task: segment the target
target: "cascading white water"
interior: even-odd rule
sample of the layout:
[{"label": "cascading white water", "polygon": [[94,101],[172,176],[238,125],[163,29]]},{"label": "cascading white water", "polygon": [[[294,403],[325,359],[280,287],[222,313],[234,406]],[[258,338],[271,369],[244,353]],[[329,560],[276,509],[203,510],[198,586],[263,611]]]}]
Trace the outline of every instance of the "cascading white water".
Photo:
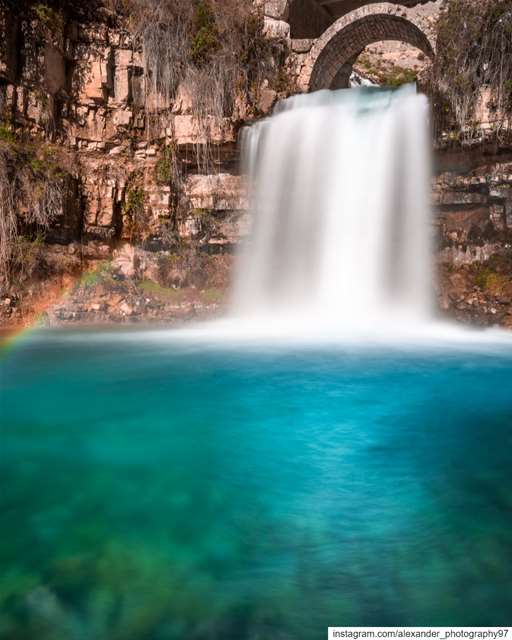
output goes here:
[{"label": "cascading white water", "polygon": [[249,177],[253,219],[252,235],[239,261],[233,299],[234,315],[284,317],[296,324],[364,327],[424,323],[431,316],[430,167],[427,99],[410,86],[394,92],[368,89],[355,89],[296,96],[280,104],[273,116],[245,130],[243,141],[243,166]]}]

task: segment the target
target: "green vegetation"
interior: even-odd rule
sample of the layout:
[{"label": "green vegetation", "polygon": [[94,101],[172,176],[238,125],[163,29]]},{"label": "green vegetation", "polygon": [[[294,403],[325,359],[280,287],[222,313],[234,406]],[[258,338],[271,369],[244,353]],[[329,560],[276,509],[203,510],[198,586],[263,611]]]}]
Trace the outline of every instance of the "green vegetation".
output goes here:
[{"label": "green vegetation", "polygon": [[[151,280],[144,280],[138,283],[138,287],[144,294],[162,302],[167,303],[179,304],[185,300],[191,294],[191,290],[186,287],[182,288],[174,287],[167,287]],[[216,304],[222,302],[225,296],[224,292],[220,289],[215,287],[212,287],[201,290],[199,293],[195,290],[194,297],[198,297],[204,304]]]},{"label": "green vegetation", "polygon": [[215,16],[209,3],[202,0],[195,6],[194,19],[194,35],[191,44],[191,56],[193,61],[196,65],[200,66],[208,62],[214,54],[221,46],[219,34],[215,20]]},{"label": "green vegetation", "polygon": [[128,189],[124,206],[124,214],[130,214],[135,215],[139,213],[144,206],[144,202],[145,198],[143,189],[139,187],[134,187]]},{"label": "green vegetation", "polygon": [[161,155],[156,164],[155,171],[155,178],[158,185],[170,185],[172,182],[175,174],[176,156],[175,148],[172,146],[166,146],[162,151]]},{"label": "green vegetation", "polygon": [[0,130],[0,286],[7,287],[15,280],[19,284],[28,279],[35,273],[41,254],[40,247],[44,233],[51,223],[62,211],[66,184],[63,173],[53,152],[49,146],[24,143],[18,139],[7,125],[1,125]]},{"label": "green vegetation", "polygon": [[491,289],[499,281],[499,276],[488,267],[485,267],[478,271],[475,277],[475,282],[478,287],[482,289]]},{"label": "green vegetation", "polygon": [[[159,281],[168,284],[176,285],[177,283],[180,287],[183,283],[180,280],[176,278],[176,273],[180,270],[180,266],[183,261],[183,257],[178,253],[162,253],[157,256],[158,276]],[[179,252],[180,248],[174,243],[174,249]]]},{"label": "green vegetation", "polygon": [[8,144],[13,145],[16,143],[16,138],[15,134],[12,129],[8,124],[4,122],[0,122],[0,140]]},{"label": "green vegetation", "polygon": [[112,274],[112,265],[111,261],[102,261],[91,271],[85,273],[81,279],[79,285],[85,288],[93,288],[103,282],[110,281]]},{"label": "green vegetation", "polygon": [[215,212],[211,209],[203,208],[193,208],[190,212],[191,217],[200,219],[205,220],[212,216]]},{"label": "green vegetation", "polygon": [[62,13],[58,11],[47,3],[45,2],[38,2],[32,8],[33,12],[42,25],[43,25],[52,32],[57,32],[63,28],[63,18]]},{"label": "green vegetation", "polygon": [[483,265],[476,267],[474,274],[474,279],[476,286],[485,291],[487,291],[494,295],[502,295],[507,288],[512,294],[512,262],[510,257],[498,255],[494,256]]},{"label": "green vegetation", "polygon": [[183,297],[183,292],[177,289],[165,287],[151,280],[145,280],[140,282],[138,286],[145,294],[153,297],[165,302],[175,302],[177,303],[181,301]]},{"label": "green vegetation", "polygon": [[152,99],[148,106],[156,104],[156,108],[172,99],[180,85],[184,86],[192,102],[192,111],[200,127],[204,129],[208,126],[208,116],[222,117],[233,115],[236,91],[249,95],[250,105],[254,110],[258,99],[257,93],[264,77],[272,84],[277,80],[278,68],[273,59],[285,48],[279,43],[272,43],[263,37],[263,16],[251,3],[232,0],[125,0],[124,8],[131,30],[142,45],[144,52],[145,76],[150,80],[149,93]]},{"label": "green vegetation", "polygon": [[127,186],[122,211],[124,220],[124,226],[129,230],[130,238],[132,242],[142,241],[146,235],[147,229],[147,224],[145,206],[146,197],[145,192],[141,183],[142,177],[139,173],[132,177],[132,182]]},{"label": "green vegetation", "polygon": [[416,82],[417,78],[417,74],[413,70],[400,67],[396,67],[389,75],[385,77],[384,85],[393,88],[397,88],[403,85]]},{"label": "green vegetation", "polygon": [[44,235],[40,230],[33,237],[20,235],[13,240],[12,255],[11,259],[16,271],[16,281],[21,283],[30,280],[38,270],[42,263],[42,249],[44,242]]},{"label": "green vegetation", "polygon": [[364,54],[359,57],[357,63],[364,71],[371,78],[383,86],[391,88],[397,88],[405,84],[416,82],[417,78],[417,74],[413,70],[396,65],[390,66],[378,62],[374,62],[368,55]]},{"label": "green vegetation", "polygon": [[223,300],[225,295],[223,291],[217,288],[210,288],[201,292],[203,300],[207,303],[214,304],[219,303]]}]

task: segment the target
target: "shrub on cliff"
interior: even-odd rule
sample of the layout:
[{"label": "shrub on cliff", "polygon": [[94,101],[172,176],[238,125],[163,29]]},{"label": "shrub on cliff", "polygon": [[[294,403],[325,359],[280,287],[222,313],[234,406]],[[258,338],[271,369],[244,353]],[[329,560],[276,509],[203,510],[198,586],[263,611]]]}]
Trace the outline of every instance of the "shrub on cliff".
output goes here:
[{"label": "shrub on cliff", "polygon": [[[208,142],[212,137],[212,128],[218,128],[220,119],[229,118],[235,121],[256,113],[264,80],[277,86],[279,78],[279,65],[275,61],[286,52],[282,43],[269,41],[263,34],[263,15],[251,0],[105,0],[110,3],[112,14],[123,21],[133,35],[136,45],[142,49],[145,81],[147,121],[150,129],[153,122],[159,123],[159,114],[169,108],[178,96],[187,106],[185,107],[194,118],[197,137],[206,143],[196,145],[196,165],[203,171],[210,171],[214,162],[213,151]],[[178,171],[173,171],[174,177],[179,182]]]},{"label": "shrub on cliff", "polygon": [[235,99],[238,95],[246,95],[253,107],[258,98],[257,93],[263,78],[271,78],[279,72],[273,60],[280,45],[268,41],[263,35],[263,18],[250,1],[227,0],[121,0],[124,9],[120,10],[119,0],[115,0],[117,14],[124,12],[132,31],[140,42],[144,52],[145,75],[149,83],[151,97],[158,107],[169,103],[174,97],[179,86],[183,86],[190,98],[193,112],[201,123],[208,116],[220,117],[233,115]]},{"label": "shrub on cliff", "polygon": [[441,126],[456,125],[467,137],[474,134],[483,110],[490,114],[495,133],[498,137],[510,129],[512,109],[512,0],[449,0],[441,14],[438,24],[437,43],[437,53],[432,72],[432,87],[437,114],[441,121]]},{"label": "shrub on cliff", "polygon": [[35,147],[18,142],[12,133],[9,137],[5,132],[10,130],[3,124],[0,128],[0,286],[7,286],[15,282],[20,284],[31,276],[38,263],[38,253],[44,232],[55,218],[62,212],[64,195],[63,175],[45,146],[40,146],[36,151]]}]

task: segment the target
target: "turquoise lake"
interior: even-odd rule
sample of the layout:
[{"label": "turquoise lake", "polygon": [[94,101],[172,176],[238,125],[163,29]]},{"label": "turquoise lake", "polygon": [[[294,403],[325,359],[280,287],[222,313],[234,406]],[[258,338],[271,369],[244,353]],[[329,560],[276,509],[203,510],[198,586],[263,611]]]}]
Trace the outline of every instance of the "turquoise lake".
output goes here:
[{"label": "turquoise lake", "polygon": [[512,608],[512,349],[418,349],[337,347],[291,348],[209,346],[168,339],[166,332],[40,332],[25,338],[2,354],[0,405],[0,639],[27,640],[324,639],[329,625],[508,625]]}]

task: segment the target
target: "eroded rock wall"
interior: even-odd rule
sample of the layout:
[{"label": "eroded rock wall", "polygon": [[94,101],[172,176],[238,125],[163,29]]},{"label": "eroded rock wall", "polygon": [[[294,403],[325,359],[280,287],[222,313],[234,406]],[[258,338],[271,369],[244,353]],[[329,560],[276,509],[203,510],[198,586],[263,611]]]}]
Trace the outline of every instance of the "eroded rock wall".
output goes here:
[{"label": "eroded rock wall", "polygon": [[[9,140],[0,143],[10,144],[11,130],[17,140],[45,146],[56,155],[72,183],[65,209],[46,232],[45,261],[53,266],[43,274],[42,282],[31,287],[36,298],[60,262],[63,267],[59,276],[63,289],[67,286],[66,270],[72,262],[74,273],[93,271],[108,262],[121,279],[128,277],[142,283],[152,278],[163,289],[190,288],[186,298],[198,299],[193,289],[226,288],[234,247],[247,230],[246,203],[238,171],[238,132],[244,124],[269,112],[278,98],[286,94],[287,86],[274,86],[276,73],[251,90],[258,96],[256,104],[234,87],[234,111],[224,118],[200,117],[194,112],[191,97],[181,85],[172,100],[154,92],[146,74],[142,49],[131,33],[105,13],[90,21],[40,22],[34,13],[18,13],[0,2],[0,124],[9,128]],[[282,33],[278,3],[267,3],[266,16],[261,8],[262,36],[286,48],[287,33]],[[26,291],[17,291],[15,283],[3,293],[5,316],[17,322],[24,314],[20,300],[30,298]],[[157,268],[168,260],[174,268]]]},{"label": "eroded rock wall", "polygon": [[449,315],[461,321],[485,326],[502,325],[512,327],[512,152],[510,148],[483,144],[470,149],[445,150],[437,154],[437,172],[433,192],[439,278],[438,289],[440,308]]},{"label": "eroded rock wall", "polygon": [[[250,222],[242,179],[238,174],[238,133],[242,125],[268,113],[278,99],[293,91],[300,60],[311,46],[312,40],[288,39],[286,3],[275,0],[265,2],[264,28],[268,38],[276,38],[291,48],[288,57],[275,62],[280,65],[280,87],[265,79],[259,89],[257,110],[250,109],[245,95],[237,95],[233,116],[199,122],[192,110],[190,95],[181,87],[172,101],[148,92],[141,51],[128,31],[100,16],[94,22],[42,26],[2,8],[0,12],[0,105],[3,120],[21,138],[58,156],[67,186],[61,213],[46,232],[46,243],[40,251],[41,277],[20,291],[15,284],[1,294],[0,309],[2,323],[30,322],[38,312],[54,323],[163,320],[215,313],[225,305],[237,247],[249,231]],[[512,325],[512,150],[481,146],[477,148],[438,151],[433,196],[439,275],[438,295],[441,311],[462,321],[488,325]]]}]

